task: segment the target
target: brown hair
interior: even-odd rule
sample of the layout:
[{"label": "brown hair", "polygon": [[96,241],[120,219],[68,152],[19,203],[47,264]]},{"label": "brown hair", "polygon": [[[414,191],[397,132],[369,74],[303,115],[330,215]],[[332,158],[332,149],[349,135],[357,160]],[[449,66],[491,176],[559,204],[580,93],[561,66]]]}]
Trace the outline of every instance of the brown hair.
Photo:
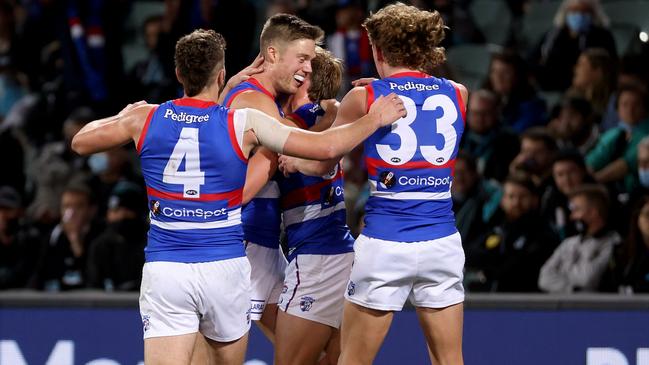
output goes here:
[{"label": "brown hair", "polygon": [[373,45],[380,48],[387,64],[394,67],[403,66],[422,71],[428,70],[443,63],[445,58],[444,48],[436,46],[443,40],[445,27],[441,15],[436,11],[429,12],[397,2],[381,9],[376,13],[367,18],[363,24]]},{"label": "brown hair", "polygon": [[320,42],[324,35],[323,30],[317,26],[312,25],[305,21],[295,15],[280,13],[269,18],[264,25],[260,37],[260,44],[262,53],[265,54],[265,50],[271,45],[277,42],[289,42],[300,39],[309,39]]},{"label": "brown hair", "polygon": [[311,101],[316,102],[320,100],[331,99],[335,98],[340,88],[342,81],[343,66],[341,60],[336,58],[331,52],[316,46],[316,57],[311,61],[312,69],[310,84],[308,91],[308,96]]},{"label": "brown hair", "polygon": [[570,193],[569,198],[572,199],[576,197],[584,197],[590,206],[596,209],[601,218],[607,219],[610,201],[608,192],[604,186],[596,184],[584,184],[578,187],[577,187]]},{"label": "brown hair", "polygon": [[180,80],[183,85],[185,93],[190,97],[197,95],[207,86],[211,85],[215,81],[217,74],[216,70],[220,70],[224,66],[225,48],[226,42],[220,34],[212,30],[206,30],[200,29],[182,37],[176,44],[174,60]]}]

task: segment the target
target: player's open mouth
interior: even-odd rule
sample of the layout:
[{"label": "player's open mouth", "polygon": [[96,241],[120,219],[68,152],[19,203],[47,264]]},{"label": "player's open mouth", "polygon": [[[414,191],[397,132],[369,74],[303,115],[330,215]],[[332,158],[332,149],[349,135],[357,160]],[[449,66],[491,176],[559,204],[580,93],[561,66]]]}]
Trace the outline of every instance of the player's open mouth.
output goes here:
[{"label": "player's open mouth", "polygon": [[294,74],[293,78],[298,82],[300,86],[304,83],[305,77],[301,75],[295,74]]}]

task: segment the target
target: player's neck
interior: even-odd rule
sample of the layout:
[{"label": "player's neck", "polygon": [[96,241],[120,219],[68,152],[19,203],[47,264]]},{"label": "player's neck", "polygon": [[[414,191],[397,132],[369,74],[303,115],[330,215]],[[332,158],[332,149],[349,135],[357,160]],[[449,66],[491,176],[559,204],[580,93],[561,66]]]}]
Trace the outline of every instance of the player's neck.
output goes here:
[{"label": "player's neck", "polygon": [[[219,98],[219,91],[218,89],[212,90],[207,89],[209,90],[204,90],[200,93],[189,98],[195,99],[208,102],[217,102]],[[185,93],[184,97],[188,99],[188,97]]]}]

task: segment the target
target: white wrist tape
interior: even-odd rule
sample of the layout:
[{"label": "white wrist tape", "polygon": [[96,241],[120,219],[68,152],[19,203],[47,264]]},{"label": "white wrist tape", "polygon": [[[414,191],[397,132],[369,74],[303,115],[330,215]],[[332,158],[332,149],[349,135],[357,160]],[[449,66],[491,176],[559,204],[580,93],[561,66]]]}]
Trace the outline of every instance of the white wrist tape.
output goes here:
[{"label": "white wrist tape", "polygon": [[264,146],[278,153],[282,153],[286,141],[292,129],[282,124],[276,119],[258,110],[248,108],[244,109],[246,114],[246,122],[244,132],[252,129],[260,143]]}]

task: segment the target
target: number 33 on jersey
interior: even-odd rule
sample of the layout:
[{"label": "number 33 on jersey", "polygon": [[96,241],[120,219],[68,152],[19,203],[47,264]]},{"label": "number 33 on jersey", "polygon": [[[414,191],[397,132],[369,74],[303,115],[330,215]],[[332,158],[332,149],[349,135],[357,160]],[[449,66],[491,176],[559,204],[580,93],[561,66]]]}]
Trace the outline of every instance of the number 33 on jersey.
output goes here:
[{"label": "number 33 on jersey", "polygon": [[[381,239],[406,242],[435,239],[453,234],[455,229],[450,188],[452,183],[454,165],[465,123],[465,107],[459,89],[448,80],[440,79],[416,72],[408,72],[394,75],[374,82],[366,87],[368,94],[368,108],[376,97],[394,92],[402,99],[408,114],[388,127],[381,128],[364,142],[365,161],[368,171],[371,195],[366,207],[366,227],[364,234]],[[400,219],[386,219],[397,215]]]}]

